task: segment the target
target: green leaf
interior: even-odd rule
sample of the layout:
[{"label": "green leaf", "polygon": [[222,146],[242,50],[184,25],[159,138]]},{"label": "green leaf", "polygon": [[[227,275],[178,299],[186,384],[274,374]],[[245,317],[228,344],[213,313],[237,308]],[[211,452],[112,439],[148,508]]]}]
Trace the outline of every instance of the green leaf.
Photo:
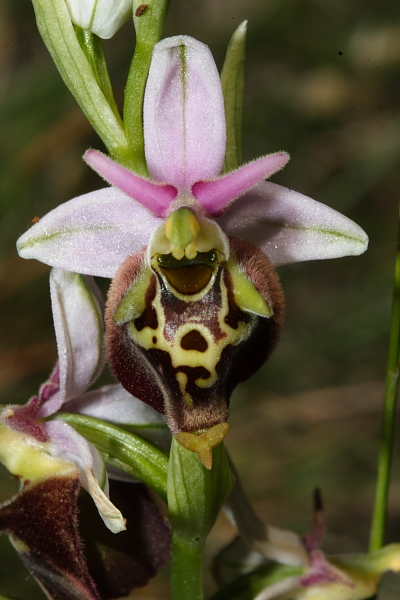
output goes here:
[{"label": "green leaf", "polygon": [[244,78],[244,70],[245,50],[247,27],[247,21],[242,22],[234,33],[228,47],[225,60],[221,74],[221,82],[224,99],[225,112],[226,118],[226,134],[227,132],[225,160],[223,172],[228,172],[237,169],[242,163],[242,132],[243,110]]},{"label": "green leaf", "polygon": [[137,435],[119,427],[98,419],[82,415],[66,413],[57,413],[57,419],[61,419],[73,427],[90,442],[94,444],[104,457],[105,462],[118,468],[139,479],[160,495],[166,502],[167,496],[167,480],[168,458],[164,452],[153,444]]},{"label": "green leaf", "polygon": [[65,83],[78,102],[89,121],[103,141],[112,157],[129,167],[131,153],[126,140],[125,133],[97,82],[91,66],[77,39],[66,4],[64,0],[32,0],[39,32],[51,55]]}]

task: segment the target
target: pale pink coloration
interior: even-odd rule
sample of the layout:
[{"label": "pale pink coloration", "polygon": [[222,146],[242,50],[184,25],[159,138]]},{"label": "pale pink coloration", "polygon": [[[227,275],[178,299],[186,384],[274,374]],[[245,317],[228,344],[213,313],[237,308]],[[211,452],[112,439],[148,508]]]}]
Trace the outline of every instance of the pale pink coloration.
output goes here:
[{"label": "pale pink coloration", "polygon": [[265,156],[224,175],[220,176],[225,154],[225,122],[222,92],[216,67],[209,49],[203,44],[187,36],[179,36],[161,41],[155,47],[144,98],[144,131],[146,159],[152,181],[140,177],[93,150],[86,152],[85,159],[100,175],[114,186],[75,198],[52,211],[20,237],[17,244],[20,255],[25,258],[34,258],[56,267],[86,274],[113,277],[124,260],[148,244],[152,234],[172,211],[181,206],[188,206],[196,212],[215,219],[226,234],[258,243],[274,265],[306,260],[330,258],[359,254],[365,251],[368,239],[364,231],[353,222],[334,210],[295,192],[263,180],[284,166],[289,157],[282,152]]},{"label": "pale pink coloration", "polygon": [[207,46],[187,36],[179,36],[165,39],[155,46],[144,99],[144,131],[146,159],[150,175],[154,180],[172,183],[184,194],[190,194],[192,185],[196,182],[218,176],[223,166],[226,139],[223,97],[218,73],[212,56]]}]

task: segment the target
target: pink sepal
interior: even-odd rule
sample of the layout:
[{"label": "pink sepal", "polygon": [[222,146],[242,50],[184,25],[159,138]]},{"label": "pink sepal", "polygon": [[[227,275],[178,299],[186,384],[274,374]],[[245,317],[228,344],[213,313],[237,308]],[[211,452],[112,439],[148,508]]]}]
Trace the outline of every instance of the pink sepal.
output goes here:
[{"label": "pink sepal", "polygon": [[74,272],[105,277],[114,277],[119,267],[129,255],[134,254],[148,243],[149,238],[161,221],[140,204],[115,187],[109,187],[77,197],[59,206],[46,215],[18,239],[17,248],[21,258],[33,258],[52,266]]},{"label": "pink sepal", "polygon": [[356,223],[335,210],[304,195],[279,185],[263,181],[231,204],[217,222],[227,235],[244,238],[259,246],[275,266],[309,260],[333,258],[349,255],[359,255],[366,250],[368,243],[368,236]]},{"label": "pink sepal", "polygon": [[189,36],[176,36],[161,41],[155,46],[146,87],[143,112],[146,161],[152,178],[158,181],[171,183],[182,192],[187,193],[196,181],[212,178],[218,176],[223,166],[226,134],[223,96],[218,72],[212,54],[207,46]]},{"label": "pink sepal", "polygon": [[[38,413],[38,418],[44,418],[58,411],[65,402],[81,394],[91,386],[103,370],[105,362],[103,347],[103,300],[100,292],[92,277],[80,275],[57,269],[53,269],[50,276],[50,287],[54,324],[57,342],[59,361],[59,389],[53,388],[54,393],[47,398],[43,397],[44,402]],[[45,389],[46,395],[49,390]]]}]

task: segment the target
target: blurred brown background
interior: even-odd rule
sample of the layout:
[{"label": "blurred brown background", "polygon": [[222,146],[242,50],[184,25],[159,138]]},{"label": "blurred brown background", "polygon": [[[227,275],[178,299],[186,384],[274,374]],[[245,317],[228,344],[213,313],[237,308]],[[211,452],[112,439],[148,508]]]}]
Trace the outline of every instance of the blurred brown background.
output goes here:
[{"label": "blurred brown background", "polygon": [[[279,347],[264,369],[236,392],[232,403],[231,428],[227,442],[248,491],[261,515],[272,524],[303,532],[310,524],[312,488],[322,487],[329,527],[325,548],[333,552],[366,550],[372,505],[388,337],[399,194],[400,138],[400,16],[398,4],[392,0],[371,3],[337,0],[172,0],[165,35],[189,34],[210,45],[220,68],[230,36],[243,19],[249,19],[245,106],[244,159],[279,150],[289,151],[293,160],[273,180],[326,203],[356,220],[370,235],[370,248],[363,257],[292,265],[279,269],[287,299],[286,327]],[[0,7],[0,100],[1,104],[0,221],[0,403],[25,402],[47,376],[56,358],[47,282],[49,267],[17,258],[14,241],[29,226],[31,220],[76,195],[101,187],[101,180],[82,163],[81,156],[87,147],[103,148],[61,80],[37,32],[29,0],[2,0]],[[15,575],[18,564],[4,535],[0,540],[0,591],[26,598],[41,598],[28,574]],[[117,96],[120,100],[133,47],[133,28],[129,22],[105,47]],[[387,541],[400,541],[400,462],[398,444],[394,464]],[[209,544],[211,554],[234,534],[222,517]],[[165,573],[148,589],[135,592],[133,598],[167,597]],[[3,469],[0,499],[9,498],[16,485]]]}]

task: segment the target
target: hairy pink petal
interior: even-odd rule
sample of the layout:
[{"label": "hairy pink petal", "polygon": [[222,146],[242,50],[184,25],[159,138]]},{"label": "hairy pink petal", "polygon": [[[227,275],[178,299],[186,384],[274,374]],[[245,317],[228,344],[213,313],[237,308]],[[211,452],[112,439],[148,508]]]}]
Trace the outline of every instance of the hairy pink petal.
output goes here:
[{"label": "hairy pink petal", "polygon": [[141,205],[116,188],[110,187],[77,197],[59,206],[44,217],[18,239],[17,248],[21,257],[36,259],[52,266],[71,271],[105,277],[113,277],[124,260],[147,244],[151,234],[161,221]]},{"label": "hairy pink petal", "polygon": [[267,178],[285,166],[289,159],[288,153],[280,152],[269,155],[263,157],[245,165],[235,171],[213,181],[199,181],[193,185],[192,192],[194,196],[202,207],[209,215],[216,216],[220,214],[231,202],[262,180]]},{"label": "hairy pink petal", "polygon": [[50,278],[50,288],[54,323],[57,342],[59,361],[59,391],[48,398],[38,412],[38,418],[46,417],[58,411],[64,402],[81,394],[97,379],[104,367],[105,362],[103,348],[103,302],[100,291],[92,278],[53,268]]},{"label": "hairy pink petal", "polygon": [[348,255],[359,255],[366,250],[368,242],[367,234],[354,222],[335,210],[306,196],[270,182],[264,182],[259,184],[230,206],[217,221],[227,235],[241,237],[258,245],[275,266],[309,260],[335,258]]},{"label": "hairy pink petal", "polygon": [[151,182],[137,175],[115,162],[105,155],[95,150],[88,150],[84,156],[84,160],[102,177],[108,182],[118,188],[153,213],[156,217],[161,217],[165,215],[170,205],[177,195],[177,189],[171,185],[163,185]]},{"label": "hairy pink petal", "polygon": [[158,181],[171,183],[187,193],[194,182],[215,177],[220,173],[223,165],[225,150],[225,122],[223,98],[219,76],[211,53],[207,46],[188,36],[176,36],[162,41],[155,46],[144,99],[144,130],[146,159],[151,177]]}]

